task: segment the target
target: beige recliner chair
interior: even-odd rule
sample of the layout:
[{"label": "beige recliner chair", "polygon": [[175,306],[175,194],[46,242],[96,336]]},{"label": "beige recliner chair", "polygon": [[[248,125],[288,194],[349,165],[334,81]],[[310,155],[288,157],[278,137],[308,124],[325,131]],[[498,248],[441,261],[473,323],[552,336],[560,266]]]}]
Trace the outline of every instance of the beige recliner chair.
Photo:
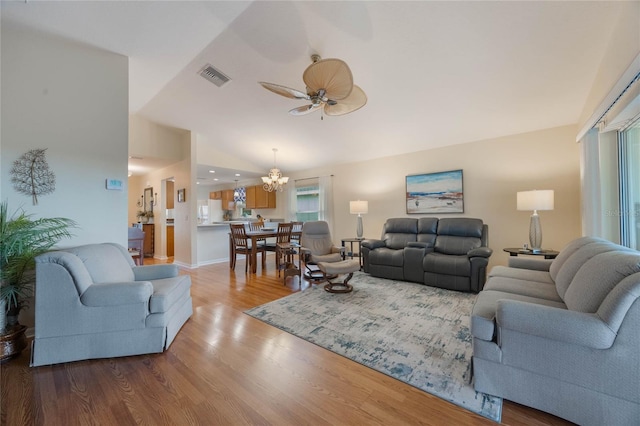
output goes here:
[{"label": "beige recliner chair", "polygon": [[[353,275],[353,272],[359,269],[359,260],[345,260],[343,255],[344,249],[335,246],[333,242],[327,222],[323,221],[312,221],[303,223],[300,241],[302,258],[305,264],[305,278],[311,282],[317,284],[326,281],[325,290],[339,293],[350,292],[353,288],[347,283]],[[348,275],[343,282],[336,283],[331,280],[342,274]]]},{"label": "beige recliner chair", "polygon": [[189,275],[179,275],[177,266],[170,264],[136,266],[126,248],[118,244],[104,243],[87,245],[43,254],[36,258],[35,315],[35,337],[33,341],[31,365],[36,366],[88,359],[103,358],[162,352],[169,347],[180,329],[193,312],[190,293],[191,281]]}]

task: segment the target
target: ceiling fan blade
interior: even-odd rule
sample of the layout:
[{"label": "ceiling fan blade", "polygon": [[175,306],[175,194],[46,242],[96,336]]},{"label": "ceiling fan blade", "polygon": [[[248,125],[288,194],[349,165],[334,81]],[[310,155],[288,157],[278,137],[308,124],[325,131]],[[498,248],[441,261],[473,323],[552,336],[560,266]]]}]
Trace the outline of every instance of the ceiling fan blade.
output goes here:
[{"label": "ceiling fan blade", "polygon": [[323,59],[312,64],[303,72],[303,80],[307,87],[308,92],[316,93],[322,89],[326,90],[326,96],[331,99],[338,100],[346,98],[351,92],[353,85],[353,77],[350,69],[344,61],[337,59]]},{"label": "ceiling fan blade", "polygon": [[358,85],[353,85],[353,89],[348,97],[338,101],[333,105],[331,101],[325,104],[324,111],[327,115],[332,116],[343,115],[355,111],[364,106],[367,102],[367,97],[363,90]]},{"label": "ceiling fan blade", "polygon": [[263,82],[259,82],[264,88],[282,96],[295,99],[303,99],[308,100],[311,98],[307,94],[301,91],[284,86],[271,83]]},{"label": "ceiling fan blade", "polygon": [[320,109],[323,104],[321,102],[320,104],[314,105],[315,104],[306,105],[289,110],[289,114],[297,116],[301,115],[305,115]]}]

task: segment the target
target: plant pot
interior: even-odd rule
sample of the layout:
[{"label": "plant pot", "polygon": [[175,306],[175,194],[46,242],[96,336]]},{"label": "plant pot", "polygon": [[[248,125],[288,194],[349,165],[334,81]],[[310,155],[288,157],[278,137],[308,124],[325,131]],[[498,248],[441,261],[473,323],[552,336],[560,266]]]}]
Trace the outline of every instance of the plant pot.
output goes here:
[{"label": "plant pot", "polygon": [[1,301],[0,299],[0,335],[4,333],[6,326],[7,321],[6,312],[6,300],[2,299]]},{"label": "plant pot", "polygon": [[0,334],[0,364],[19,355],[21,352],[27,345],[25,334],[27,327],[19,324],[15,326],[8,327],[3,334]]}]

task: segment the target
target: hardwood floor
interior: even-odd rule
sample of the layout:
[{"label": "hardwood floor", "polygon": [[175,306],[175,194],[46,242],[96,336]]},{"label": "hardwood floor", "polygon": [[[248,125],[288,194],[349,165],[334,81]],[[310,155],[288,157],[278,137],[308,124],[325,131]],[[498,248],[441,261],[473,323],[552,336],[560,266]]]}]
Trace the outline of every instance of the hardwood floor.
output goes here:
[{"label": "hardwood floor", "polygon": [[[84,361],[34,368],[28,366],[30,349],[1,366],[1,404],[0,425],[128,425],[133,424],[202,425],[304,425],[392,425],[401,424],[448,425],[452,424],[491,425],[495,423],[410,386],[263,323],[244,314],[244,310],[299,291],[298,278],[288,279],[286,287],[276,275],[273,257],[268,257],[266,272],[245,275],[243,260],[239,260],[234,273],[226,263],[208,266],[191,271],[194,313],[165,353],[130,357]],[[505,401],[502,422],[509,425],[565,425],[569,423],[547,414]],[[310,284],[302,282],[303,290]]]}]

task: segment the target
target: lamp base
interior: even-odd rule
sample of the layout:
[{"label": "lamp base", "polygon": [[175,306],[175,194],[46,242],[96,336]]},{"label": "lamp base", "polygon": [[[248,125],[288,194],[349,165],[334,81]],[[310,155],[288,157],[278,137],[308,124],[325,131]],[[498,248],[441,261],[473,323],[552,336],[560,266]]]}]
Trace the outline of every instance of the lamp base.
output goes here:
[{"label": "lamp base", "polygon": [[361,215],[359,214],[357,218],[357,233],[356,231],[357,238],[362,238],[363,234],[363,224]]},{"label": "lamp base", "polygon": [[540,220],[539,216],[534,209],[534,213],[531,215],[530,222],[529,239],[532,252],[540,251],[542,243],[542,233]]}]

